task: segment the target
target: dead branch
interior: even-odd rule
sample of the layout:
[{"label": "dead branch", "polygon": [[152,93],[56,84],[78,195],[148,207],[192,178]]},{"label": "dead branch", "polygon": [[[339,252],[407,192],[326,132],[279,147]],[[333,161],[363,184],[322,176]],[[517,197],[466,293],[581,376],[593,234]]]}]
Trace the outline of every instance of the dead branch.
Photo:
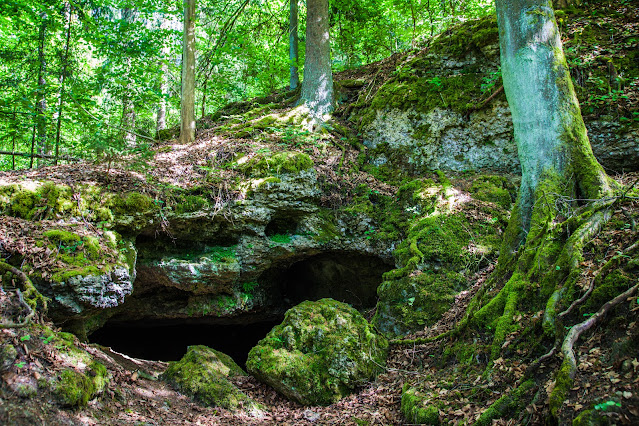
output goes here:
[{"label": "dead branch", "polygon": [[0,329],[7,328],[21,328],[28,325],[35,314],[34,307],[30,305],[25,299],[26,298],[33,297],[36,301],[33,305],[39,300],[41,300],[46,310],[46,299],[41,296],[28,277],[24,272],[10,265],[3,261],[0,261],[0,272],[3,273],[10,272],[18,278],[24,287],[24,294],[18,289],[15,290],[19,300],[19,304],[27,310],[27,314],[22,322],[15,323],[10,321],[0,323]]}]

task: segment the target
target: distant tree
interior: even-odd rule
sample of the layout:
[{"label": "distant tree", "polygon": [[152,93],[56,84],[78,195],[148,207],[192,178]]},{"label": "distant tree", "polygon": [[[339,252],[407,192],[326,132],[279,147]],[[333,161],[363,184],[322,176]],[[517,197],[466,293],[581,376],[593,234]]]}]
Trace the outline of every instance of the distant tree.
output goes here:
[{"label": "distant tree", "polygon": [[292,90],[298,88],[299,83],[298,60],[299,54],[298,19],[298,0],[290,0],[289,31],[289,50],[290,72],[290,89]]},{"label": "distant tree", "polygon": [[48,20],[48,15],[44,12],[40,13],[41,21],[38,40],[38,62],[39,66],[38,71],[38,83],[36,107],[37,149],[39,155],[49,155],[50,148],[47,139],[47,120],[46,79],[47,65],[45,52],[46,44],[46,36]]},{"label": "distant tree", "polygon": [[196,67],[195,56],[196,43],[195,34],[195,16],[196,0],[184,0],[183,50],[182,61],[182,78],[181,101],[181,122],[180,143],[189,143],[195,141],[195,65]]},{"label": "distant tree", "polygon": [[300,103],[307,106],[314,117],[320,121],[322,116],[333,111],[334,107],[334,99],[333,80],[331,67],[328,0],[307,0],[306,43],[304,71],[304,76],[302,84]]}]

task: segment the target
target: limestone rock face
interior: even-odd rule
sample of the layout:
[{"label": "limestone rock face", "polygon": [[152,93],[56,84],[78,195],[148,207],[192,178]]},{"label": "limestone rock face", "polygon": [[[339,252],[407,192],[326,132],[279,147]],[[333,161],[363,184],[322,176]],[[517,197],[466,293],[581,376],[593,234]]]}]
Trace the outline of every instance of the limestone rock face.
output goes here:
[{"label": "limestone rock face", "polygon": [[125,297],[132,293],[133,287],[132,283],[134,279],[126,268],[122,267],[115,267],[112,271],[101,274],[78,275],[70,277],[65,281],[51,283],[55,293],[55,301],[67,308],[72,312],[76,314],[82,313],[88,309],[103,309],[115,307],[124,302]]},{"label": "limestone rock face", "polygon": [[288,311],[283,322],[277,326],[255,347],[250,351],[246,368],[255,376],[288,397],[306,405],[326,405],[338,400],[366,381],[373,379],[384,366],[388,350],[388,341],[376,333],[364,318],[356,310],[345,304],[331,299],[323,299],[313,302],[309,301],[301,303]]},{"label": "limestone rock face", "polygon": [[178,390],[187,394],[207,405],[234,410],[241,407],[250,410],[259,410],[259,406],[228,380],[236,376],[242,376],[247,374],[228,356],[205,346],[191,346],[184,357],[179,361],[171,363],[161,378],[170,384]]}]

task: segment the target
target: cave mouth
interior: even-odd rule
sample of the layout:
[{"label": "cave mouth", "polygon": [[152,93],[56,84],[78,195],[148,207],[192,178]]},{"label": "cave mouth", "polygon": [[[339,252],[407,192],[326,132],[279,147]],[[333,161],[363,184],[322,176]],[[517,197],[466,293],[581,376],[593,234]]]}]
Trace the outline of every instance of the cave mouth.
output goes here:
[{"label": "cave mouth", "polygon": [[175,321],[143,320],[113,323],[107,323],[89,336],[90,342],[111,348],[115,351],[140,359],[163,361],[178,361],[186,354],[188,346],[199,345],[204,345],[229,355],[239,365],[244,368],[250,349],[256,345],[276,325],[280,323],[282,318],[245,324],[225,324],[221,325],[180,323]]},{"label": "cave mouth", "polygon": [[346,303],[361,311],[369,310],[375,307],[377,302],[377,288],[382,283],[382,274],[394,268],[377,256],[350,252],[335,251],[318,254],[304,259],[285,267],[274,267],[264,273],[259,281],[279,287],[283,299],[290,307],[307,300],[318,300],[324,298],[331,298]]},{"label": "cave mouth", "polygon": [[[250,350],[276,325],[281,323],[285,310],[304,301],[331,298],[349,304],[368,317],[377,302],[377,289],[382,281],[382,274],[393,268],[378,256],[346,251],[331,251],[305,257],[291,263],[274,266],[263,273],[257,280],[259,285],[267,293],[266,302],[257,312],[245,313],[243,317],[227,318],[188,318],[128,320],[122,317],[112,319],[89,336],[89,342],[112,348],[116,351],[136,358],[161,361],[176,361],[181,359],[187,351],[188,346],[204,345],[229,355],[239,365],[244,367]],[[145,297],[147,309],[151,309],[155,301],[159,305],[167,304],[167,298],[174,302],[179,299],[180,295],[169,292],[165,288],[156,294],[150,291],[136,297]]]}]

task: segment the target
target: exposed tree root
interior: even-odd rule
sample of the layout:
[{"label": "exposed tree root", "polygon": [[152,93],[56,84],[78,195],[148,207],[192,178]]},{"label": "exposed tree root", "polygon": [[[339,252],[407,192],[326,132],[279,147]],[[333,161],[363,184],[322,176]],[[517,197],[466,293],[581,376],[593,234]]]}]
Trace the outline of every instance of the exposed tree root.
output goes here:
[{"label": "exposed tree root", "polygon": [[19,300],[19,305],[25,308],[26,314],[22,320],[18,322],[9,321],[0,323],[0,329],[15,328],[23,328],[30,324],[31,321],[35,314],[35,310],[38,302],[42,303],[44,309],[46,310],[47,303],[46,298],[39,293],[26,274],[20,270],[10,265],[3,261],[0,261],[0,273],[3,274],[9,272],[15,275],[20,281],[24,288],[24,293],[19,290],[21,289],[15,289]]},{"label": "exposed tree root", "polygon": [[550,407],[552,415],[556,417],[558,411],[572,386],[577,370],[577,365],[573,347],[576,342],[582,333],[588,330],[597,323],[614,307],[623,302],[637,291],[639,284],[637,284],[606,303],[593,315],[586,320],[572,327],[564,339],[561,350],[564,357],[563,363],[557,375],[554,388],[550,396]]}]

